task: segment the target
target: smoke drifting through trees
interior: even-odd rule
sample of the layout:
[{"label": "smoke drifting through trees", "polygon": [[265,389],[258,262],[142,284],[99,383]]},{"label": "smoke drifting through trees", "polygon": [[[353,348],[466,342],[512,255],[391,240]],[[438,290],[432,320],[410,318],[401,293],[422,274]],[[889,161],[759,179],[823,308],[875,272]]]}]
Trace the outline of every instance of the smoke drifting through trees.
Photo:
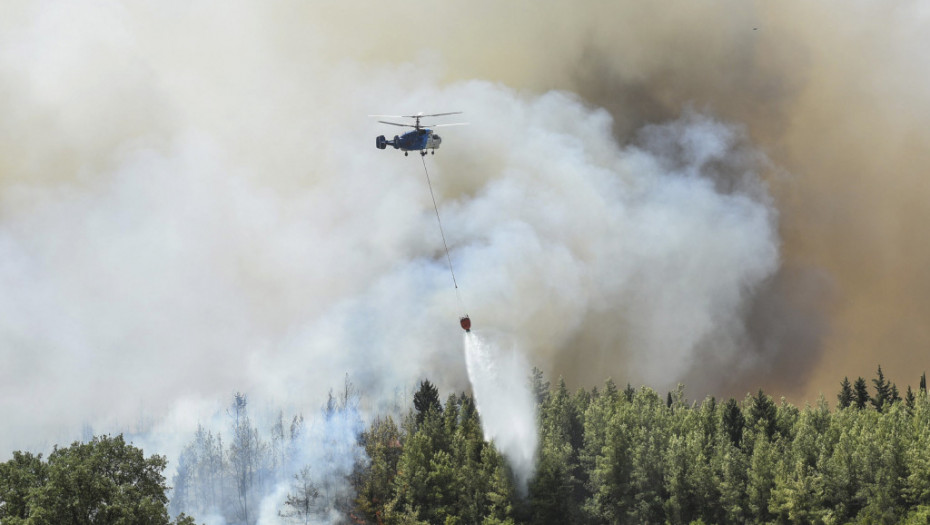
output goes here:
[{"label": "smoke drifting through trees", "polygon": [[[262,430],[250,418],[246,396],[237,393],[227,413],[229,424],[226,430],[216,432],[200,427],[179,455],[176,472],[172,479],[171,514],[185,513],[210,524],[241,523],[268,525],[283,523],[334,523],[354,506],[355,490],[352,474],[366,465],[368,460],[358,440],[365,428],[358,411],[359,395],[347,378],[341,392],[331,394],[322,411],[305,421],[303,415],[295,415],[288,422],[281,411],[267,432]],[[223,435],[228,436],[224,445]]]},{"label": "smoke drifting through trees", "polygon": [[[468,523],[607,523],[617,521],[691,523],[698,519],[710,523],[843,520],[864,521],[922,522],[930,510],[925,466],[930,458],[930,407],[923,377],[915,393],[908,384],[906,397],[897,396],[898,386],[887,381],[879,367],[863,402],[854,404],[849,380],[840,381],[839,405],[832,411],[824,398],[801,409],[783,401],[779,404],[761,390],[742,399],[689,401],[682,385],[663,397],[648,387],[619,389],[611,380],[597,388],[569,391],[563,380],[553,389],[538,370],[533,371],[531,407],[540,433],[534,474],[521,492],[511,468],[480,431],[489,424],[478,418],[473,397],[451,394],[443,404],[435,385],[423,380],[399,426],[390,415],[377,416],[359,437],[369,459],[346,471],[303,468],[283,497],[264,497],[259,524],[277,523],[280,516],[297,523],[330,521],[338,516],[319,512],[325,508],[341,508],[352,521],[378,523],[444,523],[453,519]],[[335,504],[324,485],[347,479],[358,496]]]}]

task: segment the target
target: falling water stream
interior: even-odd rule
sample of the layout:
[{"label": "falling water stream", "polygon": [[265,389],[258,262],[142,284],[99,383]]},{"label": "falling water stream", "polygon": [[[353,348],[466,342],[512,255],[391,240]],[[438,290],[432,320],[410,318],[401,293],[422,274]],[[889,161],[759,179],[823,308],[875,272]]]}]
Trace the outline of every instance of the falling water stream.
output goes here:
[{"label": "falling water stream", "polygon": [[467,369],[482,424],[485,439],[493,442],[497,448],[508,460],[517,478],[518,486],[525,492],[529,480],[534,472],[537,437],[535,406],[528,379],[529,369],[526,360],[515,345],[502,343],[502,339],[479,336],[474,332],[464,333],[464,344]]}]

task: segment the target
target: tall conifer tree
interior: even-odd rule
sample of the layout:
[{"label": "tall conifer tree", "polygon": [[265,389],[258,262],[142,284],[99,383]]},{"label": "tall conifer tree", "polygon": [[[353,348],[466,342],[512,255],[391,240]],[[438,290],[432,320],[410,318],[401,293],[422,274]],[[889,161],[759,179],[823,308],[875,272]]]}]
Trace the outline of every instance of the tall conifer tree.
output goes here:
[{"label": "tall conifer tree", "polygon": [[892,386],[885,378],[880,365],[879,364],[877,372],[877,378],[872,380],[875,388],[875,395],[871,400],[872,405],[880,412],[888,405],[892,402]]},{"label": "tall conifer tree", "polygon": [[850,383],[848,377],[844,377],[844,379],[841,383],[841,390],[838,396],[838,406],[840,409],[847,408],[851,405],[854,399],[854,394]]},{"label": "tall conifer tree", "polygon": [[854,384],[855,405],[857,409],[864,409],[867,403],[870,399],[865,379],[860,376],[857,379]]}]

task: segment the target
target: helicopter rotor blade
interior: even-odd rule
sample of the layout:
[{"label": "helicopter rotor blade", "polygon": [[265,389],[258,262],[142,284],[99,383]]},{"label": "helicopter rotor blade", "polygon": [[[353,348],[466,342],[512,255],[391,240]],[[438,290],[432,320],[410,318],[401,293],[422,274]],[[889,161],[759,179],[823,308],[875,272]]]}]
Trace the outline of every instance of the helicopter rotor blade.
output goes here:
[{"label": "helicopter rotor blade", "polygon": [[463,125],[467,125],[470,123],[447,123],[445,124],[427,125],[425,124],[421,125],[422,127],[433,128],[439,127],[458,126]]},{"label": "helicopter rotor blade", "polygon": [[418,130],[429,127],[436,127],[456,125],[464,125],[468,123],[459,123],[445,124],[429,125],[421,123],[421,118],[426,117],[436,117],[450,115],[460,114],[463,112],[451,112],[432,114],[423,114],[422,112],[416,115],[369,115],[369,117],[396,118],[408,118],[415,119],[414,124],[406,124],[381,120],[378,121],[378,122],[390,125],[413,128]]},{"label": "helicopter rotor blade", "polygon": [[415,128],[418,126],[407,124],[397,123],[393,122],[383,121],[378,121],[378,122],[386,124],[398,126],[403,127],[408,127]]},{"label": "helicopter rotor blade", "polygon": [[434,114],[422,114],[410,116],[407,116],[407,118],[428,117],[444,116],[448,115],[461,114],[463,113],[459,111],[457,112],[450,112]]}]

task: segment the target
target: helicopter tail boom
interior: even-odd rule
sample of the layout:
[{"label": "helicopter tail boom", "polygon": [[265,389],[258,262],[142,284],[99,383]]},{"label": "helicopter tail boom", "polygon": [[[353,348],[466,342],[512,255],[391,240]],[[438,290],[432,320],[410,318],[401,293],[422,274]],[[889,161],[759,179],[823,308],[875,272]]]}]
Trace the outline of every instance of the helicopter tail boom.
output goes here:
[{"label": "helicopter tail boom", "polygon": [[398,138],[396,135],[393,140],[387,140],[384,135],[381,135],[376,138],[376,147],[379,149],[386,149],[387,146],[393,146],[395,150],[399,148],[398,142]]}]

